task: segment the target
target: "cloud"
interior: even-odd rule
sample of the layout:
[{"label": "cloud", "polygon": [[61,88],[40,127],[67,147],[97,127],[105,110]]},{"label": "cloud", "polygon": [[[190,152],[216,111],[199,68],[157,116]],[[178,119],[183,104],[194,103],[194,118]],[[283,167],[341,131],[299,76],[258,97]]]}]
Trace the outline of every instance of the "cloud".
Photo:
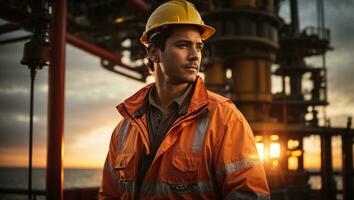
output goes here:
[{"label": "cloud", "polygon": [[[0,148],[21,148],[24,146],[28,146],[29,130],[29,118],[28,113],[6,113],[0,112],[0,121],[1,119],[0,128],[1,132],[0,137]],[[33,134],[37,144],[38,143],[41,146],[45,145],[46,141],[42,139],[46,134],[46,129],[45,118],[35,115],[33,119]]]},{"label": "cloud", "polygon": [[[68,44],[67,49],[65,93],[65,130],[64,137],[66,149],[66,158],[73,160],[71,157],[78,154],[75,150],[80,141],[93,140],[91,132],[101,126],[111,127],[112,130],[120,118],[115,108],[116,105],[121,102],[143,85],[142,83],[111,73],[100,66],[98,58],[82,51]],[[0,147],[14,153],[17,149],[21,149],[28,146],[29,118],[30,78],[28,69],[19,63],[22,55],[23,42],[0,46],[0,61],[1,65],[0,82],[0,106],[1,110],[0,117]],[[47,140],[47,123],[48,67],[38,71],[35,83],[34,104],[34,137],[35,149],[45,149]],[[102,133],[102,137],[96,130],[95,138],[107,138],[111,131]],[[105,150],[97,150],[97,154],[104,158]],[[101,149],[105,147],[97,147]]]},{"label": "cloud", "polygon": [[[354,2],[347,0],[337,1],[325,0],[324,4],[325,12],[325,26],[331,30],[331,37],[330,44],[334,47],[334,51],[328,51],[326,55],[326,59],[328,82],[328,99],[330,104],[327,108],[328,117],[330,117],[332,122],[332,126],[338,126],[343,127],[346,123],[346,118],[354,113],[354,93],[352,92],[354,89],[354,81],[352,77],[354,73],[354,59],[352,54],[354,43],[354,26],[351,25],[354,18],[352,12],[354,9]],[[299,18],[302,29],[308,26],[317,26],[316,1],[299,0],[298,2],[299,8]],[[322,64],[320,58],[311,58],[307,63],[318,67]],[[284,4],[283,14],[289,14],[288,9],[288,1]]]}]

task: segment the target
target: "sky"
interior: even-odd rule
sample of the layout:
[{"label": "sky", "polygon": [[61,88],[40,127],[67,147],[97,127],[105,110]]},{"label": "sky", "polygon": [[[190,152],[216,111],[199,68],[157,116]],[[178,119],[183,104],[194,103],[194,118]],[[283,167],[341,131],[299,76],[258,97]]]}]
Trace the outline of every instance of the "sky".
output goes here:
[{"label": "sky", "polygon": [[[115,107],[145,84],[115,74],[104,69],[100,65],[100,59],[68,44],[66,49],[65,112],[64,155],[64,166],[79,168],[101,168],[108,150],[109,139],[112,131],[121,118]],[[24,43],[24,41],[0,46],[0,166],[26,166],[28,161],[29,109],[30,87],[30,77],[28,67],[20,65]],[[354,81],[352,77],[354,73],[354,26],[353,21],[354,1],[344,0],[337,1],[325,0],[326,27],[331,28],[331,44],[335,49],[327,54],[329,107],[328,105],[326,112],[331,121],[332,126],[345,127],[348,116],[354,116]],[[47,120],[48,68],[46,67],[37,72],[34,99],[34,148],[33,165],[39,167],[46,167]],[[314,1],[299,0],[300,26],[303,27],[316,25],[316,9]],[[309,157],[316,155],[311,160],[317,160],[314,165],[318,165],[319,155],[319,139],[313,136],[306,139],[305,144],[306,151],[305,166],[312,167]],[[340,142],[337,138],[333,143],[333,150],[336,155],[340,154]],[[15,32],[15,33],[0,35],[0,41],[5,38],[27,34],[23,32]],[[282,16],[289,14],[286,0],[282,9]],[[315,66],[319,64],[319,59],[311,59],[307,62]],[[279,84],[275,80],[272,87],[279,88]],[[340,163],[340,157],[337,156],[335,163]]]}]

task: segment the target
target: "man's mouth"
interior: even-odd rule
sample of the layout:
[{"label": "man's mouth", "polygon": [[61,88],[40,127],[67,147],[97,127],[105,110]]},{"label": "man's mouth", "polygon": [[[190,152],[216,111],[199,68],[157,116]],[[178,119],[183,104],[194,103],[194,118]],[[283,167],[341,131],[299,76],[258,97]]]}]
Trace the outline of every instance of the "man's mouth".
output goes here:
[{"label": "man's mouth", "polygon": [[197,72],[198,68],[198,65],[192,64],[187,64],[189,65],[185,65],[184,68],[185,69],[192,70],[196,70]]}]

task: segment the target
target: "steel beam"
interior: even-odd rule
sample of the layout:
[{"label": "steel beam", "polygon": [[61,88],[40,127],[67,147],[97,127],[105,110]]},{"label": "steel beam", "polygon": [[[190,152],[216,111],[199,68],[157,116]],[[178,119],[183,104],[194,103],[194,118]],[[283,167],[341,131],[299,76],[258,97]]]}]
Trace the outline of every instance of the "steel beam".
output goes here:
[{"label": "steel beam", "polygon": [[49,78],[48,83],[49,87],[48,96],[48,138],[46,184],[47,199],[55,200],[59,200],[63,199],[63,164],[62,166],[63,153],[64,118],[64,111],[65,67],[65,56],[66,32],[67,0],[62,0],[60,1],[54,1],[53,10],[53,16],[51,38],[52,42],[51,61],[49,68]]},{"label": "steel beam", "polygon": [[335,183],[333,179],[332,155],[331,144],[331,136],[329,135],[321,135],[321,180],[322,184],[321,189],[321,199],[326,200],[334,200],[336,195],[335,194]]},{"label": "steel beam", "polygon": [[130,3],[136,8],[145,13],[147,13],[149,11],[150,7],[148,4],[146,4],[144,0],[129,0]]},{"label": "steel beam", "polygon": [[68,42],[76,47],[77,47],[85,51],[101,58],[109,61],[120,66],[121,67],[131,70],[134,70],[134,68],[132,68],[124,64],[121,60],[121,56],[108,51],[95,45],[85,41],[74,35],[68,33],[66,37]]},{"label": "steel beam", "polygon": [[[342,159],[342,169],[343,189],[343,200],[352,200],[354,199],[354,195],[353,190],[354,189],[353,182],[354,175],[353,164],[353,136],[352,136],[346,132],[342,135],[342,154],[343,152]],[[348,118],[347,128],[349,132],[351,126],[351,118]]]},{"label": "steel beam", "polygon": [[303,137],[300,137],[296,139],[299,141],[299,145],[298,149],[300,149],[302,153],[301,154],[298,158],[298,171],[303,171],[304,169],[304,152]]},{"label": "steel beam", "polygon": [[299,32],[299,19],[298,14],[299,16],[298,8],[298,4],[297,0],[290,0],[291,19],[291,26],[293,34],[298,34]]}]

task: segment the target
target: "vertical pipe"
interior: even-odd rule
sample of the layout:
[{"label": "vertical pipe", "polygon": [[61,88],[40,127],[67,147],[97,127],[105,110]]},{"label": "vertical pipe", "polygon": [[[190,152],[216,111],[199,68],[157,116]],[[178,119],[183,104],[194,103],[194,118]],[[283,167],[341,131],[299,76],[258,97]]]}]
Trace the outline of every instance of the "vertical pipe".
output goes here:
[{"label": "vertical pipe", "polygon": [[282,78],[282,94],[283,92],[282,101],[282,121],[283,123],[287,123],[288,122],[287,115],[288,117],[287,106],[286,87],[285,76],[283,73]]},{"label": "vertical pipe", "polygon": [[287,154],[288,150],[288,137],[286,137],[287,134],[285,133],[281,135],[280,136],[280,146],[281,148],[279,160],[280,170],[285,172],[286,171],[288,170],[288,158]]},{"label": "vertical pipe", "polygon": [[207,66],[206,67],[204,72],[205,76],[205,83],[209,90],[221,93],[225,92],[224,91],[225,86],[227,83],[226,70],[225,68],[221,62],[215,62],[211,63]]},{"label": "vertical pipe", "polygon": [[28,199],[31,200],[32,200],[32,163],[33,157],[32,159],[33,147],[33,113],[34,95],[34,86],[36,71],[37,71],[36,66],[32,66],[33,67],[30,67],[31,86],[30,101],[30,125],[29,130],[30,128],[29,137],[29,155],[28,178]]},{"label": "vertical pipe", "polygon": [[297,35],[299,32],[299,24],[298,9],[298,5],[297,0],[290,0],[291,17],[291,24],[292,30],[292,34]]},{"label": "vertical pipe", "polygon": [[[299,72],[294,72],[289,76],[290,78],[290,96],[295,97],[296,97],[296,100],[302,100],[297,98],[303,97],[302,96],[302,74]],[[297,66],[300,66],[300,64],[296,63]]]},{"label": "vertical pipe", "polygon": [[64,92],[65,70],[65,55],[66,33],[66,24],[67,0],[62,0],[60,1],[54,1],[53,10],[53,16],[51,38],[52,42],[51,61],[49,69],[49,78],[48,83],[49,87],[48,96],[48,139],[46,185],[47,199],[59,200],[63,199],[63,176],[62,157],[63,153],[62,149],[63,143],[64,121]]},{"label": "vertical pipe", "polygon": [[318,27],[317,27],[319,31],[319,37],[322,38],[325,36],[324,27],[325,29],[325,20],[324,7],[323,0],[317,0],[317,23]]},{"label": "vertical pipe", "polygon": [[[353,166],[353,147],[352,149],[353,142],[353,138],[351,134],[350,136],[349,131],[346,133],[342,134],[342,154],[343,152],[342,161],[342,169],[343,189],[343,200],[350,200],[354,199],[353,188],[353,177],[354,173]],[[350,130],[351,122],[351,118],[348,118],[347,129]]]},{"label": "vertical pipe", "polygon": [[298,158],[298,171],[303,171],[304,169],[304,160],[303,151],[304,153],[303,146],[303,138],[301,137],[302,138],[298,138],[299,144],[298,150],[299,149],[300,149],[302,153],[301,154]]},{"label": "vertical pipe", "polygon": [[332,175],[333,175],[332,161],[331,140],[331,136],[327,134],[322,134],[321,137],[321,182],[322,180],[321,195],[323,200],[331,200],[335,199],[334,182]]}]

